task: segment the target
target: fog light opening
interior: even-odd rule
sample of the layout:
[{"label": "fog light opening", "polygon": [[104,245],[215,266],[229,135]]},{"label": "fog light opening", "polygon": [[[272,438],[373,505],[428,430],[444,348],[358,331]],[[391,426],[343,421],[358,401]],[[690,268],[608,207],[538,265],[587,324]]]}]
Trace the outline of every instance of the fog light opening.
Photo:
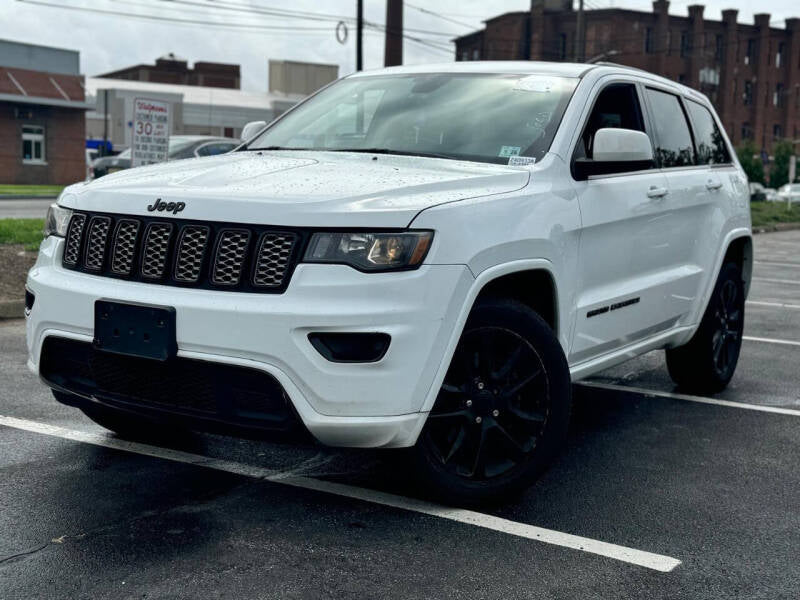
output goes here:
[{"label": "fog light opening", "polygon": [[391,338],[389,334],[376,332],[372,333],[349,333],[333,332],[329,333],[315,332],[308,335],[308,339],[313,346],[323,357],[332,362],[343,363],[368,363],[380,361],[385,355],[390,344]]}]

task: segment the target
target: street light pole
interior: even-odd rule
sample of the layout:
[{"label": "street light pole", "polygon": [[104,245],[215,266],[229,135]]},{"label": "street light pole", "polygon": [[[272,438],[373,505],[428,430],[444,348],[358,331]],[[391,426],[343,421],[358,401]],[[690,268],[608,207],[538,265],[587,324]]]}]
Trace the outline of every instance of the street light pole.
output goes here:
[{"label": "street light pole", "polygon": [[362,47],[363,31],[363,0],[357,0],[357,17],[356,40],[356,71],[361,71],[363,68],[363,51]]}]

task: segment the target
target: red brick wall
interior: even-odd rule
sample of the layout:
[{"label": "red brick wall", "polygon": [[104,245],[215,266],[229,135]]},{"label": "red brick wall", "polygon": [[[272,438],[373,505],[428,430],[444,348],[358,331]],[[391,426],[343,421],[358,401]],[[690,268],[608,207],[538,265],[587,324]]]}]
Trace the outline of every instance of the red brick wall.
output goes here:
[{"label": "red brick wall", "polygon": [[[0,183],[9,184],[70,184],[84,179],[86,174],[85,161],[85,114],[84,110],[0,102]],[[45,153],[46,165],[25,164],[22,160],[22,127],[24,123],[45,126]]]}]

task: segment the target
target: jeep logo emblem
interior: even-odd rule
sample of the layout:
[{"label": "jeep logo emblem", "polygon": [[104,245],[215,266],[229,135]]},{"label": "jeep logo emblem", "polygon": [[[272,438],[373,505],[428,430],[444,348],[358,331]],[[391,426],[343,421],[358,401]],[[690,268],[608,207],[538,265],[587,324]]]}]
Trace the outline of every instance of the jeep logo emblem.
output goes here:
[{"label": "jeep logo emblem", "polygon": [[176,214],[182,211],[185,207],[185,203],[181,202],[164,202],[159,198],[151,205],[147,206],[147,211],[152,212],[156,211],[163,212],[171,212],[172,214]]}]

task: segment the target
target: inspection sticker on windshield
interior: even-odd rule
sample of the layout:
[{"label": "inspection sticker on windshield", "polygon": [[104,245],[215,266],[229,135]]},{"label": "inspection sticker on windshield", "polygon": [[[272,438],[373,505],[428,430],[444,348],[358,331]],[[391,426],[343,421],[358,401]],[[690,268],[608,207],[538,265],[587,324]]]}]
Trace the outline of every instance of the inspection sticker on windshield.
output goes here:
[{"label": "inspection sticker on windshield", "polygon": [[512,90],[545,93],[549,93],[556,87],[557,82],[554,78],[544,77],[538,75],[534,75],[519,79]]},{"label": "inspection sticker on windshield", "polygon": [[516,146],[502,146],[500,151],[497,157],[507,157],[519,155],[521,148]]},{"label": "inspection sticker on windshield", "polygon": [[533,164],[537,161],[535,157],[519,156],[509,156],[508,166],[528,166]]}]

